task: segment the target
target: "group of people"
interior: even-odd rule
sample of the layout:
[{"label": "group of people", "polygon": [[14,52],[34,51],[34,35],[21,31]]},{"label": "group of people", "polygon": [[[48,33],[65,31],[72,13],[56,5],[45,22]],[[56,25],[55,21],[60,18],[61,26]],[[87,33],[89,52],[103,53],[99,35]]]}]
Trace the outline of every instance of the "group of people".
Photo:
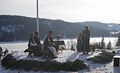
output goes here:
[{"label": "group of people", "polygon": [[39,33],[37,32],[33,33],[32,32],[28,43],[29,48],[40,47],[41,45],[41,43],[39,37]]},{"label": "group of people", "polygon": [[36,50],[37,49],[39,48],[41,51],[42,47],[41,49],[42,46],[40,45],[42,45],[39,38],[39,33],[37,32],[34,33],[32,32],[29,39],[28,45],[28,49],[29,53],[28,56],[32,56],[32,52],[33,54]]},{"label": "group of people", "polygon": [[39,37],[39,33],[38,32],[32,33],[31,32],[31,36],[28,43],[28,48],[29,52],[28,56],[32,56],[32,54],[36,55],[37,56],[42,56],[52,58],[56,58],[57,57],[57,53],[55,47],[55,45],[53,41],[53,36],[52,38],[53,32],[51,31],[49,31],[47,35],[46,37],[45,35],[45,38],[43,42],[43,44],[41,44]]},{"label": "group of people", "polygon": [[80,33],[77,40],[77,52],[83,52],[83,54],[88,54],[90,47],[89,40],[90,42],[90,32],[88,26],[85,26],[85,29],[81,32]]},{"label": "group of people", "polygon": [[[51,31],[49,31],[47,35],[46,34],[44,41],[43,39],[43,44],[41,44],[39,37],[39,33],[37,32],[33,33],[32,32],[29,40],[28,47],[29,52],[28,56],[32,56],[32,54],[36,55],[37,56],[43,56],[48,57],[54,59],[52,58],[57,58],[57,54],[58,50],[57,51],[58,48],[56,44],[54,43],[53,39],[52,35],[53,37],[53,32]],[[86,27],[85,25],[85,28],[82,32],[81,31],[77,40],[77,52],[83,52],[84,54],[88,54],[90,48],[89,45],[90,36],[90,32],[87,25]]]}]

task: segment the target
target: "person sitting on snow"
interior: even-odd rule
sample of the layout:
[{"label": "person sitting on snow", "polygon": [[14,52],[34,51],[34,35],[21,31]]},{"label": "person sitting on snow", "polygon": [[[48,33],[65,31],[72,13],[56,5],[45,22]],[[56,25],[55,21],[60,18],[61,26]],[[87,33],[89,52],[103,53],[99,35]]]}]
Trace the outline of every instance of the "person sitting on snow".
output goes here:
[{"label": "person sitting on snow", "polygon": [[34,39],[34,35],[35,37],[34,33],[31,33],[29,40],[28,45],[29,52],[28,57],[31,56],[33,48],[35,48],[37,45]]},{"label": "person sitting on snow", "polygon": [[57,53],[55,47],[55,43],[53,43],[53,37],[52,39],[53,32],[51,31],[50,30],[45,38],[44,43],[44,49],[46,52],[47,57],[52,58],[52,59],[57,57]]},{"label": "person sitting on snow", "polygon": [[29,47],[37,46],[37,44],[34,39],[34,35],[35,37],[34,33],[31,33],[30,36],[28,44]]},{"label": "person sitting on snow", "polygon": [[40,37],[39,39],[39,34],[40,33],[36,32],[34,34],[34,39],[35,43],[39,46],[41,46]]}]

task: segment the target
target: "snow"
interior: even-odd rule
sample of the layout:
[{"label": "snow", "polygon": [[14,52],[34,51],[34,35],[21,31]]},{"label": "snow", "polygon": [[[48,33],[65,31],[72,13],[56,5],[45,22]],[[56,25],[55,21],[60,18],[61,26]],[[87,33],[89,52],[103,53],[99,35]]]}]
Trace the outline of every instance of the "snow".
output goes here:
[{"label": "snow", "polygon": [[32,57],[28,57],[28,53],[25,52],[15,51],[11,53],[13,57],[17,59],[18,60],[22,60],[20,59],[25,60],[30,60],[43,61],[47,61],[41,57],[37,57],[33,56]]},{"label": "snow", "polygon": [[[77,72],[67,72],[63,71],[55,72],[56,73],[120,73],[120,67],[114,67],[113,65],[113,61],[107,64],[102,64],[92,63],[91,61],[87,61],[87,58],[93,57],[99,54],[100,52],[101,54],[101,50],[96,50],[93,54],[91,51],[88,55],[84,55],[81,53],[79,53],[75,51],[72,51],[68,49],[67,50],[63,50],[63,52],[60,51],[58,54],[58,58],[54,59],[55,60],[59,62],[74,61],[77,59],[84,61],[89,67],[90,69],[81,70]],[[46,61],[40,57],[27,57],[28,53],[24,53],[23,51],[27,48],[27,42],[22,42],[16,43],[17,42],[13,43],[1,43],[0,45],[3,49],[4,51],[7,47],[9,51],[10,54],[11,52],[16,59],[17,57],[17,60],[23,59],[24,60],[33,60],[42,61]],[[31,71],[15,70],[13,70],[7,69],[7,70],[0,65],[0,73],[47,73],[49,72],[37,71],[39,72]],[[104,40],[108,42],[110,40],[111,40],[114,45],[116,38],[115,39],[108,39],[110,38]],[[68,41],[65,42],[67,45],[67,48],[69,48],[69,44],[66,43],[69,41],[69,42],[71,41],[73,44],[73,41],[75,42],[76,40],[68,40]],[[97,42],[100,41],[101,38],[98,38],[96,41],[96,38],[93,38],[92,41],[94,43],[93,39],[94,40]],[[119,55],[120,57],[120,49],[115,50],[117,49],[114,50],[118,53],[115,55]],[[54,72],[50,72],[48,73],[52,73]],[[108,51],[113,51],[111,50],[110,50]],[[120,48],[119,46],[118,48]]]},{"label": "snow", "polygon": [[0,47],[4,48],[3,49],[3,52],[6,48],[10,51],[8,52],[17,51],[23,51],[28,48],[27,44],[28,46],[27,42],[11,42],[13,43],[9,42],[3,42],[5,43],[0,43]]},{"label": "snow", "polygon": [[[93,53],[91,52],[87,55],[88,54],[84,55],[81,53],[79,53],[75,51],[67,50],[62,51],[64,52],[59,52],[58,58],[54,59],[55,60],[59,61],[60,62],[73,61],[77,59],[84,61],[88,66],[89,64],[90,69],[89,70],[85,69],[87,70],[81,70],[75,73],[120,73],[120,67],[113,67],[113,61],[107,64],[102,64],[92,63],[91,61],[87,61],[88,56],[89,57],[92,57],[97,55],[101,52],[98,50]],[[16,52],[12,52],[13,56],[17,58],[18,60],[22,59],[27,60],[32,60],[43,61],[45,60],[39,57],[27,57],[27,53],[20,52],[18,51],[14,51]],[[12,70],[14,71],[7,69],[9,70],[6,70],[0,66],[0,73],[17,73],[20,71],[16,70]],[[48,73],[46,72],[42,72],[38,71],[40,72],[29,71],[25,71],[21,70],[20,73]],[[59,71],[61,72],[57,72],[60,73],[69,73],[71,72]],[[120,55],[120,50],[116,50],[118,51],[118,54],[116,55]],[[48,72],[51,73],[53,72]]]}]

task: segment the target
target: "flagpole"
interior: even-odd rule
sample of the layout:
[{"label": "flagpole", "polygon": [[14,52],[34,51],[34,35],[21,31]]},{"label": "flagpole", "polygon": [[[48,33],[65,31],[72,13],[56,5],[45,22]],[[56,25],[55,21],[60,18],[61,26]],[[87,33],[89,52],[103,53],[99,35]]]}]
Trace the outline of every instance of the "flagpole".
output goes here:
[{"label": "flagpole", "polygon": [[37,31],[39,34],[39,9],[38,0],[36,1],[37,7],[36,5],[37,10],[36,8],[37,12],[36,10],[37,14],[37,22],[36,20],[37,26]]}]

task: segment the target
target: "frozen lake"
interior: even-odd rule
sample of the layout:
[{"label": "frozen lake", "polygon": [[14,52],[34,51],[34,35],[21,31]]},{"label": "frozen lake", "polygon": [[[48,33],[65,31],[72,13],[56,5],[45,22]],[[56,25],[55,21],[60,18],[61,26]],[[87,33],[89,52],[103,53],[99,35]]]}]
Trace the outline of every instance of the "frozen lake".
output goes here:
[{"label": "frozen lake", "polygon": [[[3,50],[7,48],[9,51],[22,51],[28,48],[27,44],[28,46],[28,42],[27,41],[25,42],[8,42],[0,43],[0,45],[3,49]],[[74,39],[62,39],[60,40],[64,40],[66,45],[66,47],[68,50],[71,46],[72,43],[75,47],[76,45],[76,41],[78,40]],[[106,37],[105,36],[104,40],[106,44],[110,41],[111,41],[113,47],[114,47],[117,40],[117,38],[113,37],[108,37],[110,38]],[[90,43],[93,44],[91,43],[101,42],[102,37],[101,39],[101,37],[96,37],[98,38],[90,38]]]}]

